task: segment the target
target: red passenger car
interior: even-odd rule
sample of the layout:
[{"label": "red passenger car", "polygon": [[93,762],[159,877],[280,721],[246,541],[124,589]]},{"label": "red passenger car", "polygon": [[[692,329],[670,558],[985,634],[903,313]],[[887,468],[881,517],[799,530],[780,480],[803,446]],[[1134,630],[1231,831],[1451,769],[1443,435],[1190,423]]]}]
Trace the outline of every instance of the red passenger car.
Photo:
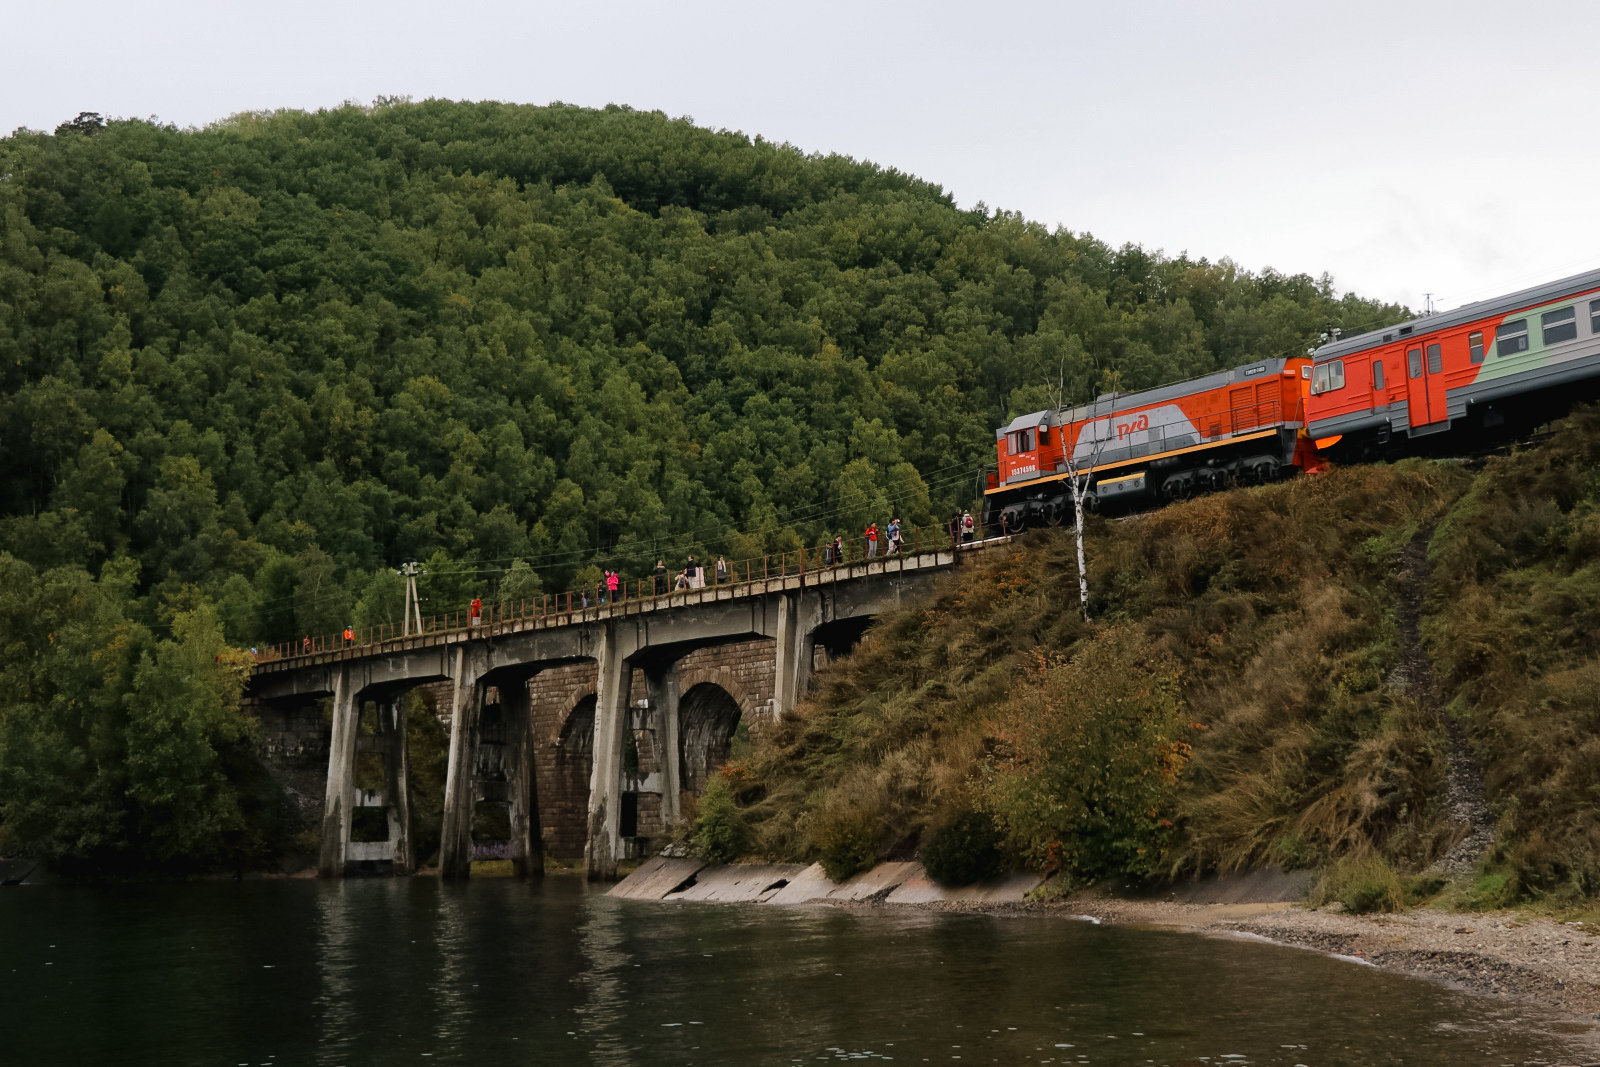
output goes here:
[{"label": "red passenger car", "polygon": [[1319,448],[1335,459],[1357,460],[1442,447],[1472,448],[1521,433],[1568,410],[1574,400],[1593,396],[1600,381],[1600,270],[1591,272],[1334,342],[1316,350],[1307,410],[1309,429]]}]

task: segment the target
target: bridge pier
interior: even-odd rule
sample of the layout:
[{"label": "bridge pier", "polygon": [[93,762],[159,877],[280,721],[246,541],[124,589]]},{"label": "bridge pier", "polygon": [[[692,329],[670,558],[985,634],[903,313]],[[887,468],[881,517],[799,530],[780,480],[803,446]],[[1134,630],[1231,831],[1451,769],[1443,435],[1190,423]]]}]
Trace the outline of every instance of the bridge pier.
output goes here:
[{"label": "bridge pier", "polygon": [[457,649],[454,665],[453,710],[441,828],[440,875],[444,880],[470,878],[472,825],[475,806],[474,781],[481,713],[486,690],[481,671],[475,669],[477,656],[469,655],[469,649],[464,645]]},{"label": "bridge pier", "polygon": [[646,688],[650,714],[655,717],[660,739],[660,764],[659,768],[663,825],[670,826],[681,819],[681,748],[679,710],[681,692],[679,667],[676,662],[666,669],[655,673],[646,672]]},{"label": "bridge pier", "polygon": [[416,862],[410,837],[407,752],[404,704],[405,692],[399,692],[378,704],[378,733],[385,752],[386,770],[386,796],[388,803],[389,836],[392,847],[392,874],[407,875],[414,871]]},{"label": "bridge pier", "polygon": [[775,711],[779,714],[793,710],[808,689],[814,652],[814,639],[810,636],[815,624],[807,617],[807,593],[801,592],[779,594],[777,598],[778,613],[775,658],[774,697]]},{"label": "bridge pier", "polygon": [[622,642],[616,620],[608,619],[602,625],[598,652],[595,720],[584,874],[590,880],[613,880],[617,875],[624,733],[628,720],[628,704],[631,686],[631,668],[621,646]]},{"label": "bridge pier", "polygon": [[348,667],[341,667],[335,672],[332,705],[332,731],[318,867],[319,877],[340,878],[345,874],[346,854],[353,819],[352,794],[359,709]]},{"label": "bridge pier", "polygon": [[532,699],[527,676],[519,674],[513,683],[500,685],[500,697],[506,720],[507,750],[506,765],[510,805],[510,818],[513,873],[520,877],[542,877],[544,873],[544,857],[532,739],[531,708]]}]

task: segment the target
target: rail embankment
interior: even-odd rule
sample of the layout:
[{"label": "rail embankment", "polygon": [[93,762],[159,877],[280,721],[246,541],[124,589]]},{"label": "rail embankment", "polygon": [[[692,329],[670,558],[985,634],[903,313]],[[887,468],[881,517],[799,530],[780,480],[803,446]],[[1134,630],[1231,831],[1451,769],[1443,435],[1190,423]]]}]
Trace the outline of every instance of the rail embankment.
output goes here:
[{"label": "rail embankment", "polygon": [[1600,769],[1600,414],[1584,409],[1535,445],[1473,462],[1404,460],[1211,496],[1088,529],[1090,619],[1079,615],[1071,532],[1039,531],[990,564],[963,572],[931,603],[884,618],[856,654],[826,670],[811,698],[730,763],[701,810],[697,831],[718,855],[821,865],[840,880],[881,862],[919,859],[956,881],[1021,866],[1070,886],[1280,867],[1324,873],[1312,899],[1390,913],[1423,904],[1479,910],[1538,900],[1541,907],[1586,913],[1600,889],[1600,807],[1589,788]]}]

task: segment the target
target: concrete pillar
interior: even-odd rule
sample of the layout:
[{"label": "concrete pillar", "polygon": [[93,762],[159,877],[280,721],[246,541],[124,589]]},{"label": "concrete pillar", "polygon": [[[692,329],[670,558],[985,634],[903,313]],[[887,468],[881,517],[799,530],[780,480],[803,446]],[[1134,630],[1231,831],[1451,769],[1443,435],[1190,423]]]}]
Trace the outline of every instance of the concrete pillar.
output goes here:
[{"label": "concrete pillar", "polygon": [[814,643],[805,626],[803,592],[787,593],[778,595],[778,619],[774,684],[775,710],[779,714],[792,710],[805,694],[809,686]]},{"label": "concrete pillar", "polygon": [[628,720],[629,685],[632,676],[621,648],[615,619],[603,622],[598,661],[594,739],[584,871],[589,880],[611,880],[616,878],[620,841],[619,830],[623,752],[623,733]]},{"label": "concrete pillar", "polygon": [[332,728],[318,869],[319,877],[338,878],[345,876],[346,845],[350,839],[353,816],[350,799],[352,795],[359,712],[347,667],[340,667],[336,672],[332,712]]},{"label": "concrete pillar", "polygon": [[506,767],[509,790],[513,873],[520,877],[543,877],[544,866],[537,781],[531,732],[531,695],[526,678],[501,686],[501,700],[505,715],[507,744]]},{"label": "concrete pillar", "polygon": [[682,762],[679,713],[680,693],[680,681],[677,665],[673,665],[657,675],[647,675],[646,681],[651,713],[655,717],[660,745],[660,774],[662,794],[662,821],[669,826],[682,818],[681,805],[681,774]]},{"label": "concrete pillar", "polygon": [[410,837],[407,748],[403,692],[379,706],[378,729],[386,741],[386,787],[388,806],[390,840],[393,846],[392,873],[397,876],[413,874],[416,862]]},{"label": "concrete pillar", "polygon": [[466,647],[457,650],[453,692],[453,712],[442,821],[440,875],[444,879],[470,878],[472,824],[475,804],[474,773],[476,765],[480,718],[485,690]]}]

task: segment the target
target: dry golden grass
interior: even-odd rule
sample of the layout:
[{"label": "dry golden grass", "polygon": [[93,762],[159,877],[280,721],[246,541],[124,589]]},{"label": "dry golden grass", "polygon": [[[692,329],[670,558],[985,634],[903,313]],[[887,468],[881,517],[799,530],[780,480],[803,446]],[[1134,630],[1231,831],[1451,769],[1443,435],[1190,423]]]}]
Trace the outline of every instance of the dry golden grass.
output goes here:
[{"label": "dry golden grass", "polygon": [[881,854],[908,854],[918,840],[973,804],[973,779],[993,741],[992,718],[1017,686],[1024,658],[1037,648],[1070,654],[1084,637],[1108,623],[1136,624],[1180,665],[1187,714],[1201,726],[1172,813],[1179,827],[1171,864],[1180,869],[1230,868],[1267,862],[1314,863],[1366,848],[1407,867],[1437,856],[1447,837],[1430,802],[1442,772],[1442,737],[1436,722],[1394,696],[1384,683],[1397,655],[1395,553],[1418,529],[1436,522],[1467,486],[1469,476],[1448,465],[1412,462],[1354,469],[1209,497],[1118,522],[1093,521],[1089,531],[1093,625],[1079,619],[1071,532],[1038,533],[996,562],[955,575],[931,604],[884,618],[868,646],[828,669],[808,702],[762,735],[751,754],[745,799],[760,853],[773,857],[812,858],[826,845],[824,826],[852,814],[871,818]]}]

